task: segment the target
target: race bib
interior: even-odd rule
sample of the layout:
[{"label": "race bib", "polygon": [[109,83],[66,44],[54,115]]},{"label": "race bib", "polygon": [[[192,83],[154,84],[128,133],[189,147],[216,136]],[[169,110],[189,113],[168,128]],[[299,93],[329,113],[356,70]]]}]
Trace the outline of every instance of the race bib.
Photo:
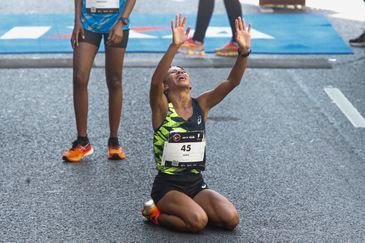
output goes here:
[{"label": "race bib", "polygon": [[86,0],[86,9],[88,13],[91,13],[96,14],[94,13],[103,14],[118,13],[119,11],[119,0]]},{"label": "race bib", "polygon": [[196,167],[204,164],[205,151],[206,143],[204,135],[204,131],[194,131],[192,132],[171,132],[169,135],[169,139],[165,142],[164,147],[161,165],[165,166],[186,167]]}]

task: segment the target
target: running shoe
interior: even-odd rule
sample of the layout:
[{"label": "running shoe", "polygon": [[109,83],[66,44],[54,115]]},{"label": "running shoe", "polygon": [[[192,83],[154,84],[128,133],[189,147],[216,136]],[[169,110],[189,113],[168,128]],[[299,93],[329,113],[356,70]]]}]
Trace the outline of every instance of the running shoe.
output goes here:
[{"label": "running shoe", "polygon": [[350,45],[356,47],[364,47],[365,45],[365,30],[359,37],[352,39],[349,40]]},{"label": "running shoe", "polygon": [[224,47],[217,49],[216,50],[216,55],[221,56],[229,57],[233,57],[238,55],[238,44],[235,42],[231,41],[224,46]]},{"label": "running shoe", "polygon": [[78,163],[85,157],[92,154],[94,151],[92,146],[89,142],[88,139],[84,141],[77,139],[72,144],[72,148],[65,152],[64,153],[62,159],[65,161],[74,163]]},{"label": "running shoe", "polygon": [[160,212],[156,205],[155,205],[153,200],[151,198],[150,200],[144,203],[144,207],[142,210],[142,214],[148,221],[153,223],[154,224],[158,224],[158,218],[160,214]]},{"label": "running shoe", "polygon": [[111,160],[124,160],[126,157],[125,153],[122,149],[119,143],[118,138],[109,138],[108,145],[108,159]]},{"label": "running shoe", "polygon": [[179,53],[181,53],[192,56],[204,56],[205,54],[204,48],[204,44],[198,41],[196,41],[191,38],[189,38],[183,43],[179,49]]}]

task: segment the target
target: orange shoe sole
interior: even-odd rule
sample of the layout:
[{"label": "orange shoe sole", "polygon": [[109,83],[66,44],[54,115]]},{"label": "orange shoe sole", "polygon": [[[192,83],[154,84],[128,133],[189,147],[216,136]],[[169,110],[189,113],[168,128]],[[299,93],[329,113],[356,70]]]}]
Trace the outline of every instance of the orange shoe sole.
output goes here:
[{"label": "orange shoe sole", "polygon": [[217,51],[216,54],[218,56],[230,57],[234,57],[238,56],[238,55],[237,51],[227,52],[221,52]]},{"label": "orange shoe sole", "polygon": [[109,155],[108,158],[110,160],[124,160],[125,159],[125,155],[124,157],[122,157],[117,154],[112,154],[114,155]]}]

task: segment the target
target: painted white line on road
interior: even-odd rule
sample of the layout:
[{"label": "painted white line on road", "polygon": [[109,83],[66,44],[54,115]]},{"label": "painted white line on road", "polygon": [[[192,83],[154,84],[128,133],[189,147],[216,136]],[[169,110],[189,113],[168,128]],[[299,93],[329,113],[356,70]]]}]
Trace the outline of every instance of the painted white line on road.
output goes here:
[{"label": "painted white line on road", "polygon": [[[227,38],[232,37],[232,32],[230,27],[224,27],[218,26],[220,27],[208,27],[205,37],[206,38]],[[254,29],[252,29],[251,32],[251,39],[275,39],[274,37],[270,35],[259,31]],[[168,39],[172,38],[172,35],[167,35],[163,36],[164,39]],[[189,35],[191,36],[194,34],[195,30],[193,29],[192,28]]]},{"label": "painted white line on road", "polygon": [[354,127],[359,128],[365,128],[365,120],[358,111],[344,95],[338,88],[329,87],[325,87],[324,89],[327,94],[331,99],[337,106],[352,124]]},{"label": "painted white line on road", "polygon": [[157,36],[149,35],[140,33],[136,31],[132,30],[130,30],[129,33],[129,38],[134,39],[153,39],[157,38]]},{"label": "painted white line on road", "polygon": [[37,39],[39,38],[47,32],[50,28],[50,26],[18,26],[13,28],[0,37],[0,39]]}]

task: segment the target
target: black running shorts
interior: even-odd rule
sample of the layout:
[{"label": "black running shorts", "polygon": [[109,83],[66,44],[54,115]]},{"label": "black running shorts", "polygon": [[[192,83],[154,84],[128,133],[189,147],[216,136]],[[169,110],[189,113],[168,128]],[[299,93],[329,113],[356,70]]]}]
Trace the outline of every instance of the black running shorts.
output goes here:
[{"label": "black running shorts", "polygon": [[205,183],[201,174],[194,174],[188,173],[190,174],[176,175],[170,175],[163,173],[159,173],[155,178],[152,189],[151,196],[155,203],[162,199],[164,195],[168,192],[172,190],[176,190],[181,192],[187,195],[192,198],[193,198],[201,191],[208,188],[207,184]]},{"label": "black running shorts", "polygon": [[[98,47],[99,48],[101,41],[102,38],[104,38],[104,44],[106,48],[106,44],[108,37],[109,33],[101,33],[93,32],[86,30],[84,30],[85,39],[84,37],[84,39],[80,38],[79,37],[79,42],[86,42],[94,45]],[[126,48],[127,46],[129,34],[129,30],[123,30],[123,38],[121,42],[117,44],[109,46],[107,47]]]}]

